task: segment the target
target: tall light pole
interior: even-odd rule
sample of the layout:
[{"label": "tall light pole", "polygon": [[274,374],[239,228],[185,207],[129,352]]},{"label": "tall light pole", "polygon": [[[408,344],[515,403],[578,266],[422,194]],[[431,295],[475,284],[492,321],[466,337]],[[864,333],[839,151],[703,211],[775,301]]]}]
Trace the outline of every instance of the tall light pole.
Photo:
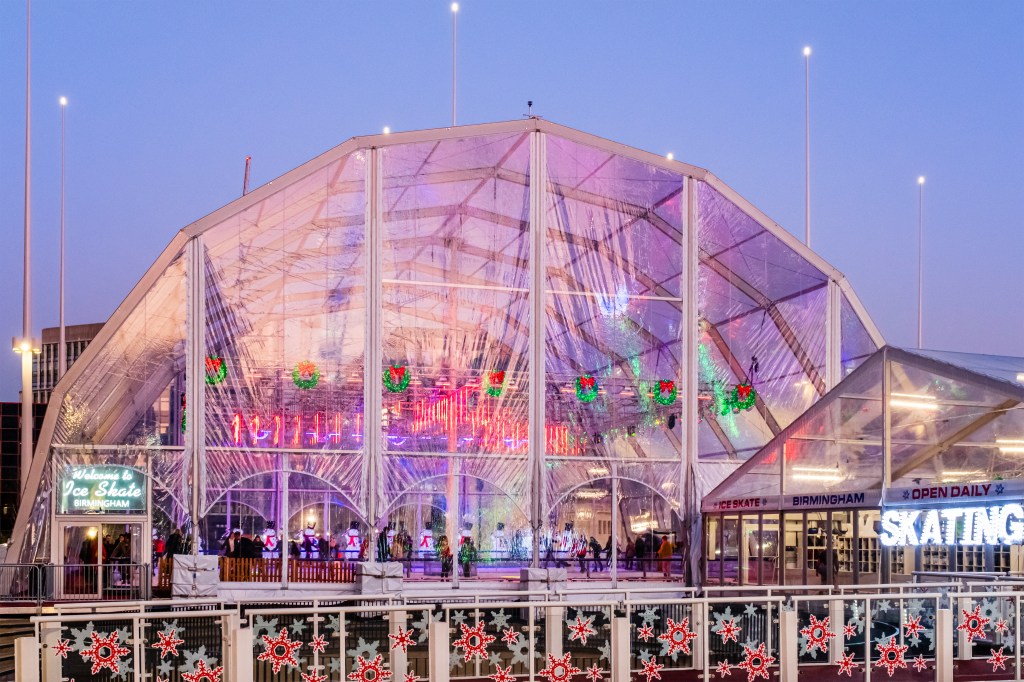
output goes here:
[{"label": "tall light pole", "polygon": [[60,194],[60,234],[59,257],[59,325],[58,366],[58,381],[64,376],[67,370],[67,351],[65,317],[65,170],[66,148],[65,143],[67,98],[62,96],[59,101],[61,109],[61,171]]},{"label": "tall light pole", "polygon": [[28,476],[33,454],[33,408],[32,369],[33,355],[38,352],[32,339],[31,312],[31,0],[27,0],[26,35],[26,83],[25,160],[24,225],[23,332],[21,339],[14,339],[13,347],[15,351],[21,354],[22,368],[21,416],[20,433],[20,496],[23,503],[26,492]]},{"label": "tall light pole", "polygon": [[811,47],[806,45],[803,49],[803,54],[805,58],[805,245],[810,247],[810,236],[811,232],[810,219],[810,162],[809,139],[809,58],[811,54]]},{"label": "tall light pole", "polygon": [[923,348],[923,248],[923,190],[925,182],[925,176],[918,176],[919,193],[918,228],[918,292],[917,347],[919,349]]},{"label": "tall light pole", "polygon": [[452,126],[456,126],[456,54],[457,16],[459,9],[459,5],[456,1],[451,4],[452,24],[452,116]]}]

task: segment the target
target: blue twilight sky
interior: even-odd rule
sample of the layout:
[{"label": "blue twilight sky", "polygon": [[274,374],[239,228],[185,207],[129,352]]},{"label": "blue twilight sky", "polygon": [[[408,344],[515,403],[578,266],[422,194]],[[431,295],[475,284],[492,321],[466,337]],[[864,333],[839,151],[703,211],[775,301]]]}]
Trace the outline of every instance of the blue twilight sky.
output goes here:
[{"label": "blue twilight sky", "polygon": [[[536,112],[550,120],[708,168],[798,236],[803,236],[804,45],[811,44],[812,170],[812,246],[848,277],[890,343],[913,345],[916,332],[916,262],[917,176],[926,175],[925,346],[934,348],[1024,355],[1024,220],[1024,1],[839,2],[537,1],[462,0],[459,16],[459,123],[518,119],[532,98]],[[265,182],[354,135],[444,126],[450,123],[451,18],[448,0],[333,2],[176,1],[160,2],[36,0],[33,9],[33,173],[34,329],[57,324],[57,255],[60,95],[68,96],[68,323],[104,321],[178,229],[240,194],[244,156],[253,155],[253,187]],[[0,2],[0,292],[0,339],[21,334],[25,2]],[[17,355],[0,351],[0,400],[16,400],[19,386]]]}]

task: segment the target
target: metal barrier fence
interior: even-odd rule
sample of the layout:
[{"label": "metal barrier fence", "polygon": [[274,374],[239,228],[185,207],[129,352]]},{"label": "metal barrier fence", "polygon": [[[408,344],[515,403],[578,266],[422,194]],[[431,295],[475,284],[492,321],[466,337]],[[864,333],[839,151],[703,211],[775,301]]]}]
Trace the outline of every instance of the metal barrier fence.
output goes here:
[{"label": "metal barrier fence", "polygon": [[796,596],[742,590],[732,594],[671,596],[665,589],[625,594],[623,590],[592,590],[589,594],[501,593],[465,596],[461,602],[439,601],[448,597],[385,595],[330,602],[220,605],[214,603],[140,604],[111,613],[109,604],[90,604],[91,613],[36,616],[37,638],[23,644],[27,661],[35,651],[42,680],[52,682],[63,679],[180,680],[191,682],[444,682],[468,680],[575,682],[733,679],[794,681],[814,675],[906,680],[1021,680],[1021,596],[1020,585],[909,584],[888,592],[823,589]]},{"label": "metal barrier fence", "polygon": [[149,599],[152,591],[152,577],[149,566],[145,564],[111,563],[102,565],[88,564],[0,564],[0,585],[5,586],[0,602],[40,604],[57,601],[132,600]]}]

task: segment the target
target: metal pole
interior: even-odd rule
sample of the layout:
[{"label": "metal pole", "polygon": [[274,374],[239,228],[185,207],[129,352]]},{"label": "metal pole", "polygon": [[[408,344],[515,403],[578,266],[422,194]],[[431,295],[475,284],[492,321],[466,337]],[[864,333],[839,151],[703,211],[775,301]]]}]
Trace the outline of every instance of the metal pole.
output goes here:
[{"label": "metal pole", "polygon": [[453,33],[452,31],[452,126],[456,126],[456,47],[457,25],[457,15],[459,7],[458,3],[451,3]]},{"label": "metal pole", "polygon": [[917,349],[923,348],[923,190],[925,178],[922,176],[918,178],[919,192],[918,239],[918,293],[917,338]]},{"label": "metal pole", "polygon": [[810,163],[809,140],[809,65],[810,47],[804,47],[805,65],[805,245],[810,246],[810,236],[811,232],[810,219]]},{"label": "metal pole", "polygon": [[26,492],[29,471],[33,455],[33,410],[32,369],[33,350],[31,340],[31,149],[31,0],[27,0],[26,37],[26,90],[25,153],[24,218],[24,269],[23,292],[23,332],[21,346],[22,350],[21,443],[20,474],[21,494],[23,499]]},{"label": "metal pole", "polygon": [[65,140],[67,99],[63,97],[60,99],[61,111],[61,172],[60,207],[59,288],[59,325],[58,366],[58,381],[63,377],[67,370],[67,355],[65,313],[65,167],[66,151]]},{"label": "metal pole", "polygon": [[245,164],[243,182],[243,190],[242,195],[244,196],[248,193],[249,181],[251,158],[251,156],[247,156],[245,160]]}]

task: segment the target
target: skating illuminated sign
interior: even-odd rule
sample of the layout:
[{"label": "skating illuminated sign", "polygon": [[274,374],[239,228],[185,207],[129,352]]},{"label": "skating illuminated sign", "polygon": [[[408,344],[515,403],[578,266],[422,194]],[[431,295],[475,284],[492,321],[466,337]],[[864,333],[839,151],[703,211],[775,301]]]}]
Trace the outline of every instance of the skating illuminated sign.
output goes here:
[{"label": "skating illuminated sign", "polygon": [[144,474],[132,468],[120,466],[73,466],[63,470],[59,483],[60,497],[59,514],[100,513],[146,512],[146,486]]},{"label": "skating illuminated sign", "polygon": [[907,509],[887,510],[882,513],[880,540],[886,546],[961,545],[1001,545],[1024,544],[1024,506],[1016,503],[983,507],[953,508],[922,510]]}]

